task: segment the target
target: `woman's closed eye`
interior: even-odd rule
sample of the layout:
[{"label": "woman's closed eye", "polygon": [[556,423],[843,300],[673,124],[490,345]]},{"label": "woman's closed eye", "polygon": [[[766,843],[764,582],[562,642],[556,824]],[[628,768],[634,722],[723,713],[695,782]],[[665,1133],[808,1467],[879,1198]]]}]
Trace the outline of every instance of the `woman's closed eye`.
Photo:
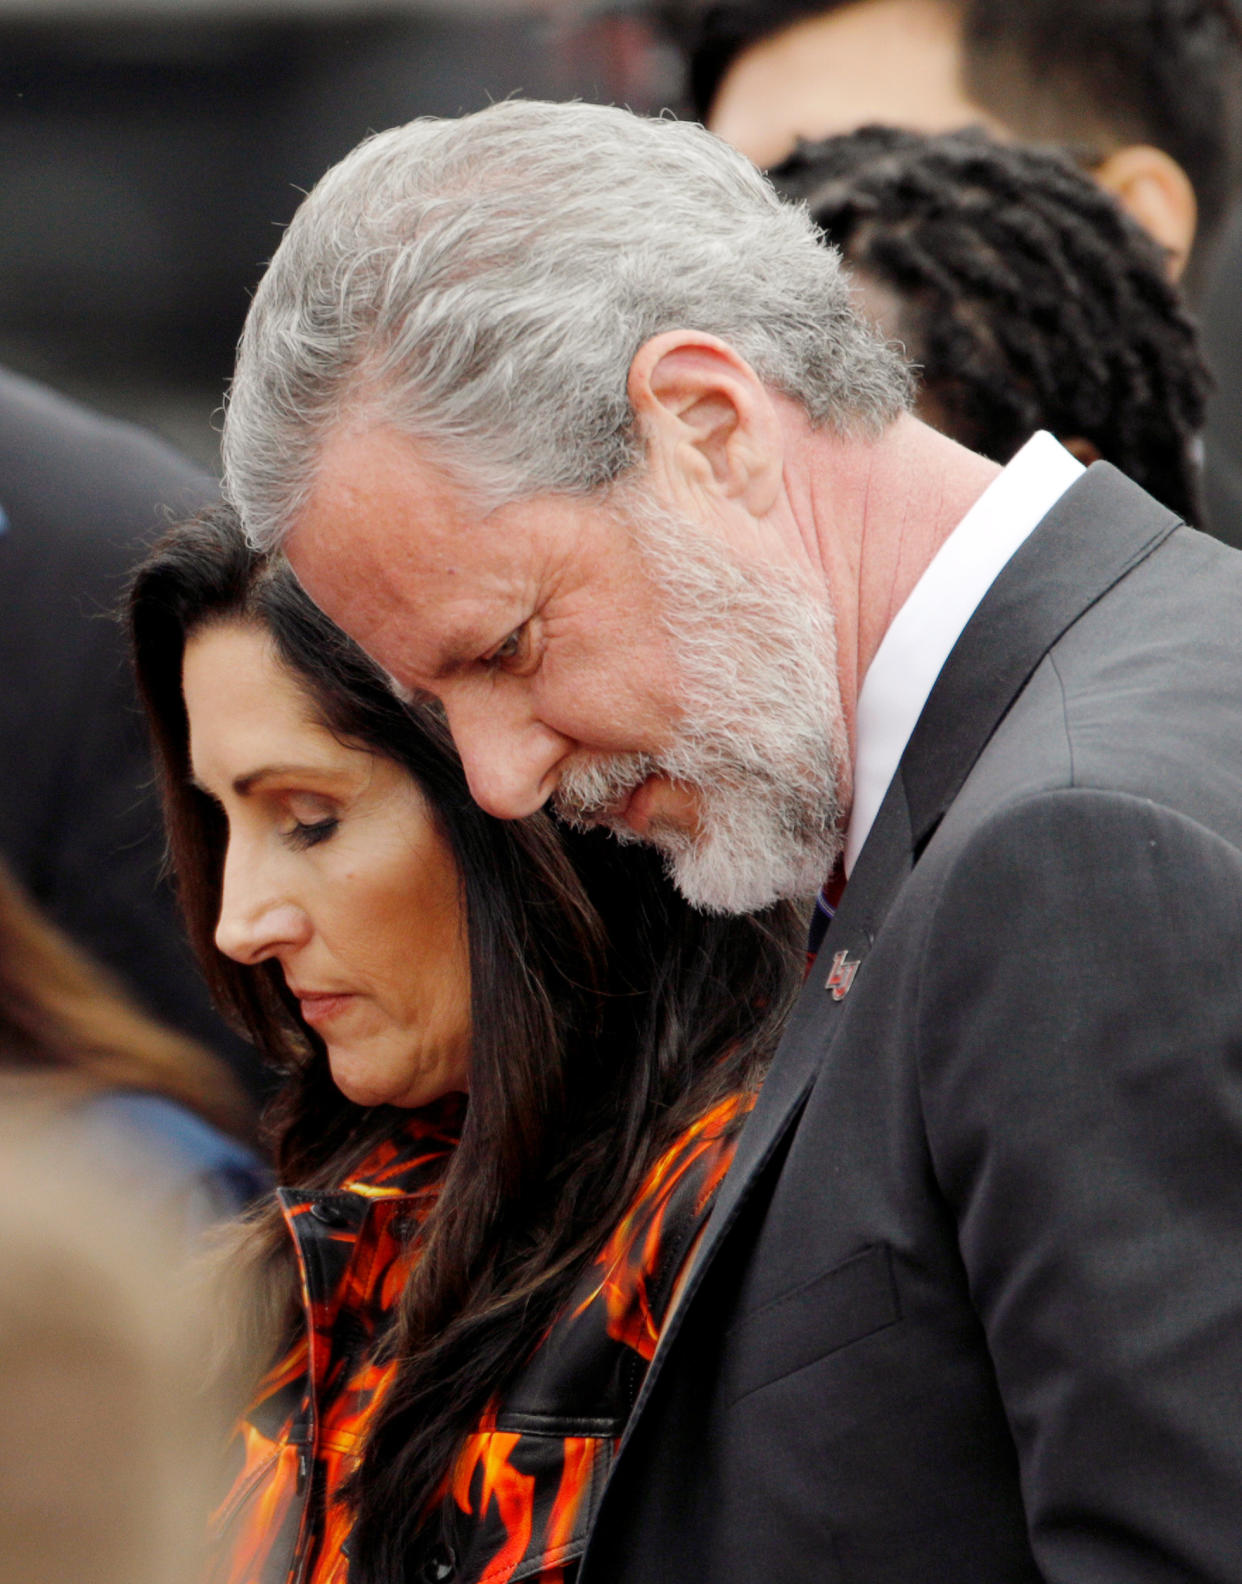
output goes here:
[{"label": "woman's closed eye", "polygon": [[288,845],[296,850],[305,850],[329,839],[338,829],[340,822],[340,808],[336,802],[321,796],[300,793],[280,799],[286,822],[280,833]]},{"label": "woman's closed eye", "polygon": [[296,820],[292,827],[283,833],[285,841],[296,850],[304,850],[314,846],[330,838],[339,827],[340,819],[332,815],[321,819],[309,821]]}]

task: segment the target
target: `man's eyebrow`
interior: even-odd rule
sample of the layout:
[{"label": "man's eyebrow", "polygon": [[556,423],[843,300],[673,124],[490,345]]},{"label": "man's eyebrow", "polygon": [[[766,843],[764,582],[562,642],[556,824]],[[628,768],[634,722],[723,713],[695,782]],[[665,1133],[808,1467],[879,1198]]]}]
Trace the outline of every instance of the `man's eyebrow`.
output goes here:
[{"label": "man's eyebrow", "polygon": [[445,647],[430,679],[436,682],[447,680],[474,664],[487,649],[504,640],[513,627],[506,628],[499,638],[490,636],[491,623],[476,630],[463,632],[451,640],[446,640]]},{"label": "man's eyebrow", "polygon": [[390,672],[385,671],[384,676],[390,690],[399,702],[410,707],[426,707],[438,706],[438,701],[435,695],[426,689],[404,684]]},{"label": "man's eyebrow", "polygon": [[477,659],[477,649],[473,647],[467,648],[463,646],[443,657],[433,672],[430,681],[435,682],[442,682],[450,679],[464,670]]}]

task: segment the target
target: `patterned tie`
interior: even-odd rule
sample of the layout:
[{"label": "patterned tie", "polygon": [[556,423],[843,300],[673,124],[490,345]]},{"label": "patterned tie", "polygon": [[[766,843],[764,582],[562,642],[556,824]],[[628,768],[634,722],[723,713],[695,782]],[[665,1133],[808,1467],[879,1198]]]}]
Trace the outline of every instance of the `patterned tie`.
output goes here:
[{"label": "patterned tie", "polygon": [[807,965],[808,974],[820,947],[829,925],[840,903],[841,897],[846,885],[843,857],[839,855],[832,871],[817,897],[808,932]]}]

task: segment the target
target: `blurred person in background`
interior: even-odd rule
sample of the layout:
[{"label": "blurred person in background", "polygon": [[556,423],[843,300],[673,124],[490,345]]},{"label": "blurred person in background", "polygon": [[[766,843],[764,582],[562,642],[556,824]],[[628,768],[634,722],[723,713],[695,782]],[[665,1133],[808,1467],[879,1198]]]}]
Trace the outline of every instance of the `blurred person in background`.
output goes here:
[{"label": "blurred person in background", "polygon": [[218,1219],[236,1214],[267,1185],[266,1174],[248,1143],[250,1107],[226,1065],[193,1042],[153,1021],[33,907],[5,867],[0,865],[0,1113],[17,1107],[29,1126],[41,1125],[49,1152],[95,1168],[102,1181],[127,1190],[137,1203],[158,1207],[192,1235]]},{"label": "blurred person in background", "polygon": [[7,1093],[0,1121],[0,1420],[0,1584],[195,1584],[201,1579],[203,1526],[215,1472],[211,1453],[219,1438],[219,1403],[201,1390],[206,1333],[202,1312],[180,1281],[186,1251],[180,1222],[100,1176],[89,1161],[52,1143],[35,1115]]},{"label": "blurred person in background", "polygon": [[[816,139],[880,122],[937,134],[977,123],[1000,139],[1063,145],[1164,250],[1170,272],[1197,302],[1217,266],[1215,297],[1225,304],[1242,298],[1242,231],[1225,257],[1215,257],[1242,183],[1242,16],[1233,0],[808,0],[676,0],[663,8],[686,51],[692,109],[698,118],[764,168],[777,164],[800,138]],[[1230,543],[1242,544],[1242,436],[1236,421],[1242,386],[1218,306],[1205,347],[1208,365],[1222,386],[1211,403],[1206,440],[1206,513],[1203,525]]]},{"label": "blurred person in background", "polygon": [[1194,260],[1197,274],[1206,266],[1242,180],[1242,26],[1229,0],[969,0],[722,0],[690,8],[689,68],[693,108],[703,122],[764,168],[778,163],[800,137],[814,139],[881,122],[934,133],[977,123],[1002,138],[1066,146],[1159,242],[1176,277]]},{"label": "blurred person in background", "polygon": [[252,1055],[215,1017],[193,962],[169,887],[161,878],[163,843],[151,767],[115,612],[129,573],[161,528],[215,498],[216,482],[160,440],[131,425],[103,417],[36,383],[0,369],[0,741],[6,781],[0,803],[0,850],[37,905],[81,947],[118,977],[148,1011],[224,1055],[250,1091],[261,1087]]},{"label": "blurred person in background", "polygon": [[782,195],[807,204],[812,217],[844,255],[865,311],[914,364],[919,378],[916,411],[926,422],[992,460],[1007,463],[1038,429],[1050,430],[1083,463],[1105,458],[1190,522],[1198,522],[1201,435],[1208,381],[1194,324],[1165,274],[1159,248],[1117,204],[1058,151],[995,142],[978,130],[930,136],[884,127],[869,128],[800,146],[769,174]]},{"label": "blurred person in background", "polygon": [[312,605],[287,568],[253,553],[224,507],[171,533],[138,573],[130,607],[135,656],[160,761],[172,850],[196,947],[217,995],[286,1074],[273,1118],[280,1193],[226,1241],[218,1259],[250,1301],[246,1353],[271,1361],[237,1434],[235,1479],[214,1523],[213,1580],[233,1584],[360,1582],[572,1577],[629,1411],[800,979],[802,924],[789,904],[752,918],[708,919],[681,901],[654,855],[558,830],[546,816],[507,824],[476,809],[442,717],[398,702],[383,674]]}]

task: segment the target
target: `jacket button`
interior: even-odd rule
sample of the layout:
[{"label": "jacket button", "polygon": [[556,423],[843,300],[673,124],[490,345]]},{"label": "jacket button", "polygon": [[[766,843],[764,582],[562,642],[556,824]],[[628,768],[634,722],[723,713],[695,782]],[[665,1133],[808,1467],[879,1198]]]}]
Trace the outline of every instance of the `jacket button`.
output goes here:
[{"label": "jacket button", "polygon": [[453,1576],[458,1562],[451,1549],[443,1544],[439,1544],[429,1554],[424,1561],[419,1573],[419,1584],[446,1584]]},{"label": "jacket button", "polygon": [[352,1219],[348,1211],[342,1206],[329,1202],[316,1202],[310,1206],[310,1215],[322,1224],[335,1229],[341,1229],[351,1226]]}]

